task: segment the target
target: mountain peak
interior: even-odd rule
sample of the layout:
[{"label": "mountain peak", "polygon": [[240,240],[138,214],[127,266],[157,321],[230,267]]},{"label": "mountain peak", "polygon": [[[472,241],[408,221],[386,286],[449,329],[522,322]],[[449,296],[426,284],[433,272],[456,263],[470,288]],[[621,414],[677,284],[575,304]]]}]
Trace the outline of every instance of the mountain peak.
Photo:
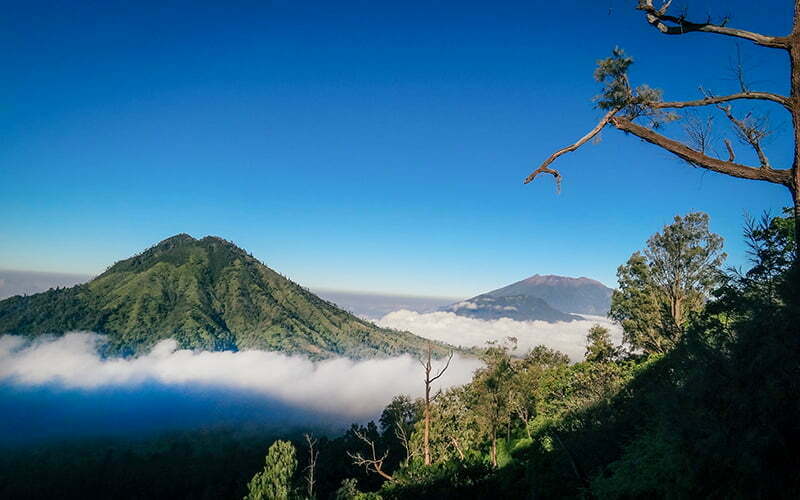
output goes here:
[{"label": "mountain peak", "polygon": [[555,275],[545,275],[535,274],[519,282],[531,285],[549,285],[570,286],[593,285],[605,286],[597,280],[595,280],[582,276],[577,278]]},{"label": "mountain peak", "polygon": [[[356,317],[325,301],[271,269],[231,242],[216,236],[206,236],[199,240],[183,233],[166,239],[138,254],[116,263],[105,272],[86,284],[27,296],[15,296],[0,302],[0,333],[33,336],[79,330],[91,331],[106,334],[108,353],[139,353],[163,339],[172,338],[183,348],[202,349],[264,349],[305,354],[315,358],[343,355],[355,358],[423,353],[428,342],[409,333],[384,329]],[[434,346],[437,355],[447,352],[439,345]]]},{"label": "mountain peak", "polygon": [[536,274],[527,278],[485,294],[494,297],[505,297],[521,295],[543,299],[546,303],[560,312],[584,314],[605,315],[609,310],[612,290],[598,281],[585,277],[576,278],[554,275],[544,275]]},{"label": "mountain peak", "polygon": [[196,239],[190,235],[186,233],[180,233],[165,239],[153,246],[156,247],[166,247],[173,246],[196,241]]}]

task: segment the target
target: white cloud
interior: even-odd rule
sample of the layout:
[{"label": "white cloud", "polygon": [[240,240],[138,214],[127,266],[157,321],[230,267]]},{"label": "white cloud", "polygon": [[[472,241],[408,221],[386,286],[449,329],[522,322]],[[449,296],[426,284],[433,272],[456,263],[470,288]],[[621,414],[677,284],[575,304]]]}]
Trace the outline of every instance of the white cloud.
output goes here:
[{"label": "white cloud", "polygon": [[[410,356],[361,361],[342,358],[313,362],[303,357],[263,351],[217,352],[180,350],[174,340],[165,340],[156,345],[150,353],[133,358],[104,358],[97,354],[104,337],[93,333],[77,332],[58,337],[47,337],[32,342],[20,337],[0,336],[0,382],[24,387],[51,386],[91,391],[96,389],[120,387],[128,388],[147,383],[180,386],[191,385],[221,387],[248,391],[298,407],[356,419],[372,418],[397,394],[420,396],[423,390],[419,363]],[[473,372],[480,364],[479,360],[457,357],[440,381],[442,387],[462,384],[470,380]]]},{"label": "white cloud", "polygon": [[446,342],[458,346],[470,347],[474,346],[485,347],[487,341],[503,341],[510,336],[518,338],[518,351],[525,352],[537,345],[544,345],[565,353],[574,361],[582,360],[585,352],[586,336],[592,325],[599,324],[609,329],[613,340],[617,344],[621,343],[622,333],[621,328],[604,317],[584,315],[585,320],[579,321],[550,323],[542,321],[518,321],[507,318],[492,320],[482,320],[459,316],[451,312],[435,312],[423,314],[402,309],[388,314],[377,322],[380,326],[409,331],[423,337]]}]

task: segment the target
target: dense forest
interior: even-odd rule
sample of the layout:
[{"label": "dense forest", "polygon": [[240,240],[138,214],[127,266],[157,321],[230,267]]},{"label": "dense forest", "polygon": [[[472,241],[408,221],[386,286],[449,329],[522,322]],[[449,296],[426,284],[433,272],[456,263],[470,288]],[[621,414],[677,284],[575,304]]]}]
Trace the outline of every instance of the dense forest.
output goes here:
[{"label": "dense forest", "polygon": [[[708,216],[696,213],[677,217],[618,269],[620,288],[613,293],[611,315],[624,326],[624,345],[614,345],[605,329],[597,326],[588,331],[585,359],[572,365],[565,355],[543,346],[518,353],[514,337],[483,350],[484,365],[467,385],[431,394],[429,403],[398,394],[375,423],[355,424],[338,438],[303,429],[273,431],[218,429],[129,442],[95,441],[52,445],[6,454],[0,461],[0,496],[11,498],[39,497],[126,498],[178,497],[209,498],[532,498],[575,497],[622,498],[643,497],[796,497],[800,492],[799,462],[793,446],[800,441],[800,387],[800,310],[792,217],[771,217],[748,221],[745,233],[751,250],[752,267],[746,271],[723,268],[722,240],[708,230]],[[428,379],[446,369],[446,360],[432,360]]]}]

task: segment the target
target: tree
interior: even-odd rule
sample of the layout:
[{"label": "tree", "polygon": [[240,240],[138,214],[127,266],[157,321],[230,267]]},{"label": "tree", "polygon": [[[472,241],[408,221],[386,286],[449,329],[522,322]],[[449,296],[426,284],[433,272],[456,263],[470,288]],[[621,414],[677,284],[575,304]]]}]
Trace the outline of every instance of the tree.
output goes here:
[{"label": "tree", "polygon": [[359,429],[354,426],[351,430],[354,435],[366,445],[367,452],[366,455],[359,451],[355,452],[347,452],[348,456],[353,460],[354,465],[359,466],[363,466],[367,472],[373,472],[385,479],[391,481],[394,479],[392,475],[386,472],[383,467],[389,452],[387,449],[380,457],[376,449],[376,438],[371,439],[368,434],[377,435],[377,431],[371,421],[366,429]]},{"label": "tree", "polygon": [[[431,407],[431,423],[429,437],[429,444],[431,452],[432,463],[442,463],[454,459],[465,460],[470,450],[477,450],[479,443],[477,425],[472,406],[472,389],[470,385],[451,388],[438,395],[434,403]],[[411,437],[411,448],[418,450],[422,449],[422,441],[424,422],[420,421]]]},{"label": "tree", "polygon": [[483,358],[487,366],[475,373],[473,386],[476,390],[474,408],[481,433],[490,439],[490,458],[493,466],[497,468],[497,447],[498,431],[504,426],[510,424],[510,382],[513,372],[512,360],[511,360],[508,346],[493,346],[487,349]]},{"label": "tree", "polygon": [[707,214],[697,212],[675,217],[674,222],[649,239],[644,254],[637,252],[633,254],[626,264],[619,267],[617,272],[620,288],[614,291],[609,316],[621,324],[624,332],[624,341],[632,347],[648,353],[663,353],[673,348],[682,337],[689,315],[700,310],[711,292],[720,282],[721,275],[719,269],[726,256],[721,250],[723,241],[721,237],[709,231]]},{"label": "tree", "polygon": [[[732,94],[719,96],[702,89],[703,97],[695,100],[663,101],[661,91],[642,84],[635,88],[631,86],[627,72],[633,60],[620,49],[614,49],[611,57],[598,62],[595,78],[604,85],[602,92],[597,98],[598,106],[605,113],[595,127],[579,140],[549,156],[524,182],[529,183],[542,173],[552,175],[560,184],[561,174],[548,166],[562,155],[574,151],[593,138],[608,125],[662,148],[693,166],[743,179],[768,182],[786,187],[792,196],[795,234],[800,234],[800,0],[794,1],[794,21],[791,33],[784,36],[769,36],[727,26],[728,18],[718,23],[689,21],[685,15],[670,15],[668,11],[672,0],[665,0],[657,8],[652,0],[639,0],[637,9],[644,12],[647,22],[665,35],[683,35],[694,32],[725,36],[746,40],[762,47],[788,52],[790,63],[790,96],[751,90],[743,75],[741,65],[736,69],[740,90]],[[712,106],[721,112],[729,123],[733,133],[743,144],[752,149],[759,162],[758,167],[736,162],[736,154],[729,139],[723,139],[728,158],[724,159],[708,151],[709,136],[705,127],[697,127],[697,121],[687,120],[687,142],[677,141],[656,131],[662,124],[680,118],[673,110],[694,109],[706,109]],[[776,104],[788,112],[792,119],[795,149],[789,168],[775,169],[762,148],[762,139],[769,134],[764,117],[751,113],[741,117],[734,113],[732,105],[744,101]],[[795,258],[800,261],[800,250],[796,250]],[[647,120],[645,126],[636,121]]]},{"label": "tree", "polygon": [[453,352],[451,351],[445,365],[433,376],[431,375],[432,371],[431,356],[432,358],[432,344],[428,342],[427,356],[425,361],[419,360],[425,372],[424,384],[425,382],[425,394],[423,414],[424,423],[423,446],[423,451],[424,463],[426,466],[431,465],[430,442],[431,401],[431,389],[432,383],[441,377],[448,368],[453,356]]},{"label": "tree", "polygon": [[565,366],[569,364],[569,358],[564,354],[542,345],[533,348],[526,357],[513,363],[513,374],[511,378],[511,387],[509,395],[509,405],[510,409],[522,423],[527,436],[531,439],[530,423],[536,416],[536,406],[538,402],[539,389],[542,376],[545,371],[556,366]]},{"label": "tree", "polygon": [[587,335],[587,344],[585,360],[589,362],[600,362],[600,363],[613,361],[617,356],[617,349],[611,341],[609,330],[597,324],[592,326]]},{"label": "tree", "polygon": [[292,482],[297,465],[295,447],[291,442],[278,440],[274,442],[269,448],[264,469],[255,475],[248,484],[248,495],[244,498],[248,500],[288,500],[292,492]]},{"label": "tree", "polygon": [[[414,400],[404,395],[394,397],[383,411],[379,420],[382,431],[382,437],[390,451],[390,456],[396,452],[404,452],[405,456],[403,461],[406,465],[414,455],[414,451],[409,443],[416,423],[420,418],[422,411],[422,403],[418,400]],[[402,450],[396,449],[402,446]]]},{"label": "tree", "polygon": [[309,499],[314,499],[314,488],[316,483],[315,472],[316,466],[319,456],[319,452],[316,446],[319,441],[308,434],[303,434],[308,447],[309,455],[309,462],[305,469],[306,475],[305,479],[306,483],[307,495]]}]

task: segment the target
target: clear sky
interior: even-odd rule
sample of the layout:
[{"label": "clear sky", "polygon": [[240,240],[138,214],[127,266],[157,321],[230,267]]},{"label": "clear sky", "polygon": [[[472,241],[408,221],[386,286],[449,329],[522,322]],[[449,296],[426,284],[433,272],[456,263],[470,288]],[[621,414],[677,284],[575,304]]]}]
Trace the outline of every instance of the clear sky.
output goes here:
[{"label": "clear sky", "polygon": [[[733,179],[689,167],[662,151],[610,129],[599,143],[567,156],[556,165],[565,177],[560,195],[549,176],[524,187],[521,180],[551,152],[583,135],[600,116],[591,101],[599,89],[591,77],[595,62],[619,45],[636,59],[631,78],[664,89],[668,100],[697,98],[699,84],[721,94],[737,90],[728,69],[737,41],[713,35],[663,36],[647,25],[631,0],[575,1],[557,2],[393,2],[241,2],[7,2],[0,25],[0,269],[94,273],[177,232],[231,239],[273,268],[307,286],[429,295],[468,296],[538,273],[593,277],[614,286],[616,267],[676,214],[699,209],[712,215],[712,229],[725,237],[731,265],[746,262],[741,233],[744,212],[756,214],[790,204],[787,190],[777,186]],[[790,0],[689,1],[690,13],[703,20],[707,13],[732,16],[731,25],[775,35],[790,30]],[[739,43],[754,88],[788,93],[788,63],[782,52]],[[789,116],[775,106],[766,108],[778,132],[766,143],[775,168],[787,166],[792,148]],[[743,162],[753,157],[737,146]]]}]

